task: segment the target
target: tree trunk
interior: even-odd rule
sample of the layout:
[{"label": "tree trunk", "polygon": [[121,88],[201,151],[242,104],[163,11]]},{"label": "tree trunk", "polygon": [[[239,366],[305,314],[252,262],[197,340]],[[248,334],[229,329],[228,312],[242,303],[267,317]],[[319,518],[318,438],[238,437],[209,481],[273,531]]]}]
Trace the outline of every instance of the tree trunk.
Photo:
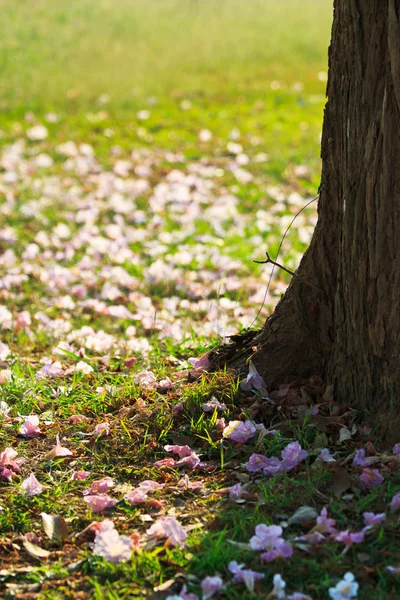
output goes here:
[{"label": "tree trunk", "polygon": [[322,174],[318,212],[318,223],[311,243],[286,293],[258,336],[250,344],[258,348],[252,359],[270,387],[295,375],[321,374],[328,383],[335,383],[335,398],[376,416],[386,437],[399,437],[400,421],[400,171],[400,85],[400,37],[399,0],[335,0],[332,37],[329,55],[328,100],[325,111],[322,141]]}]

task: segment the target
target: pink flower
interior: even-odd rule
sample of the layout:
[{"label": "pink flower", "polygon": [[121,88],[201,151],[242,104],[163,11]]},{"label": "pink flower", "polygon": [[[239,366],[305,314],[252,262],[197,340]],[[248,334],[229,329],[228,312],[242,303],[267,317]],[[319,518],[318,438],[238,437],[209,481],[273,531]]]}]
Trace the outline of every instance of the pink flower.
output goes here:
[{"label": "pink flower", "polygon": [[262,377],[261,377],[252,361],[249,361],[249,372],[247,376],[246,380],[241,382],[240,386],[243,391],[249,391],[253,388],[257,390],[266,389],[266,385]]},{"label": "pink flower", "polygon": [[363,448],[356,450],[354,458],[352,464],[355,466],[366,466],[370,464],[371,462],[371,458],[366,458],[365,455],[365,450],[366,449]]},{"label": "pink flower", "polygon": [[321,511],[320,516],[316,520],[317,524],[315,530],[321,533],[326,533],[337,534],[337,529],[335,528],[336,520],[329,518],[327,513],[327,509],[325,506]]},{"label": "pink flower", "polygon": [[288,542],[287,542],[281,537],[282,533],[282,527],[273,525],[269,526],[262,524],[255,527],[255,535],[250,540],[250,545],[253,550],[268,550],[259,556],[261,559],[269,562],[278,558],[287,558],[291,556],[293,552],[292,548]]},{"label": "pink flower", "polygon": [[395,455],[399,455],[400,453],[400,443],[397,443],[393,448],[393,454]]},{"label": "pink flower", "polygon": [[238,564],[237,561],[231,561],[228,565],[228,569],[234,576],[231,583],[244,583],[247,589],[252,592],[254,591],[255,582],[260,579],[264,578],[264,574],[254,571],[250,569],[244,569],[243,566]]},{"label": "pink flower", "polygon": [[284,450],[282,450],[281,455],[283,460],[282,465],[282,470],[289,470],[296,467],[300,462],[308,457],[308,452],[302,449],[299,442],[295,441],[288,444]]},{"label": "pink flower", "polygon": [[183,528],[175,518],[171,517],[159,517],[157,521],[147,530],[147,535],[150,539],[154,538],[158,539],[162,538],[166,538],[169,543],[174,546],[179,546],[181,549],[185,546],[187,535]]},{"label": "pink flower", "polygon": [[74,471],[71,476],[71,481],[82,481],[86,479],[90,476],[90,472],[86,471]]},{"label": "pink flower", "polygon": [[56,438],[56,444],[46,455],[47,458],[51,458],[71,456],[74,454],[69,450],[61,445],[59,438],[59,436],[57,433]]},{"label": "pink flower", "polygon": [[311,531],[311,532],[302,536],[295,538],[297,542],[298,541],[306,542],[312,545],[317,545],[322,543],[326,541],[325,537],[318,531]]},{"label": "pink flower", "polygon": [[207,600],[210,598],[222,588],[223,584],[223,580],[218,576],[210,577],[212,576],[208,576],[203,579],[201,583],[202,595],[202,600]]},{"label": "pink flower", "polygon": [[121,535],[113,528],[108,528],[103,531],[96,532],[96,535],[93,550],[93,554],[101,557],[115,564],[128,561],[131,558],[133,546],[133,542],[131,538],[125,535]]},{"label": "pink flower", "polygon": [[267,467],[271,464],[269,463],[270,459],[260,454],[255,453],[250,456],[249,460],[246,465],[246,470],[250,472],[255,472],[262,471],[266,467]]},{"label": "pink flower", "polygon": [[350,533],[348,529],[333,536],[334,540],[345,544],[345,547],[343,551],[343,554],[348,551],[352,544],[358,544],[364,541],[365,533],[364,529],[359,532]]},{"label": "pink flower", "polygon": [[165,486],[165,484],[159,484],[158,482],[151,480],[145,480],[139,484],[139,488],[148,492],[151,492],[163,489]]},{"label": "pink flower", "polygon": [[379,524],[386,520],[386,515],[387,514],[383,513],[376,514],[372,512],[364,512],[363,515],[364,520],[364,524],[369,528]]},{"label": "pink flower", "polygon": [[231,487],[229,493],[229,497],[230,499],[235,501],[239,500],[243,498],[243,496],[248,495],[242,489],[241,483],[240,482],[235,485]]},{"label": "pink flower", "polygon": [[177,463],[178,462],[171,458],[166,458],[155,462],[154,465],[154,467],[163,468],[173,468],[175,467]]},{"label": "pink flower", "polygon": [[400,565],[399,567],[387,566],[386,568],[390,573],[395,574],[400,574]]},{"label": "pink flower", "polygon": [[9,481],[11,481],[13,472],[18,474],[20,471],[20,466],[24,461],[24,459],[19,459],[16,461],[14,460],[18,454],[14,449],[8,447],[0,453],[0,477]]},{"label": "pink flower", "polygon": [[268,464],[264,466],[263,471],[264,475],[269,476],[273,476],[282,470],[282,462],[276,457],[272,457],[268,459]]},{"label": "pink flower", "polygon": [[83,422],[89,422],[92,420],[91,419],[82,414],[77,414],[79,415],[71,415],[68,420],[69,423],[72,424]]},{"label": "pink flower", "polygon": [[96,480],[92,483],[91,487],[83,491],[83,495],[93,495],[106,493],[107,491],[115,485],[115,483],[109,476],[100,480]]},{"label": "pink flower", "polygon": [[380,474],[379,470],[375,469],[365,468],[360,476],[360,479],[366,488],[369,489],[379,486],[383,483],[384,479]]},{"label": "pink flower", "polygon": [[204,488],[204,485],[202,481],[198,481],[192,482],[190,481],[188,476],[184,475],[179,481],[177,485],[181,488],[186,489],[188,489],[192,491],[196,491],[200,490]]},{"label": "pink flower", "polygon": [[26,496],[33,496],[42,493],[44,488],[37,479],[32,472],[21,484],[21,488]]},{"label": "pink flower", "polygon": [[250,545],[253,550],[263,550],[272,548],[277,542],[281,538],[282,532],[282,527],[274,525],[268,526],[264,524],[258,524],[255,529],[255,534],[250,540]]},{"label": "pink flower", "polygon": [[99,424],[97,424],[92,433],[93,436],[97,438],[104,437],[108,436],[110,433],[110,426],[108,422],[104,422]]},{"label": "pink flower", "polygon": [[19,433],[24,436],[29,437],[35,437],[40,435],[41,431],[39,427],[39,417],[36,415],[32,415],[27,417],[24,423],[20,426]]},{"label": "pink flower", "polygon": [[202,407],[203,411],[207,413],[210,412],[214,412],[214,410],[218,410],[224,412],[226,409],[226,405],[222,403],[219,402],[216,398],[212,397],[208,402],[203,404]]},{"label": "pink flower", "polygon": [[240,421],[230,421],[228,425],[224,430],[223,435],[226,438],[238,443],[244,443],[254,436],[257,430],[254,425],[249,419],[244,422]]},{"label": "pink flower", "polygon": [[211,364],[209,358],[209,352],[208,352],[199,358],[189,358],[188,361],[193,367],[190,373],[195,377],[197,377],[210,368]]},{"label": "pink flower", "polygon": [[144,371],[139,373],[134,380],[135,384],[148,389],[153,389],[157,387],[157,383],[156,378],[153,372],[144,370],[146,371]]},{"label": "pink flower", "polygon": [[186,445],[182,446],[178,445],[167,445],[163,447],[166,452],[171,452],[178,455],[181,458],[187,457],[192,455],[194,451],[188,446]]},{"label": "pink flower", "polygon": [[98,495],[88,495],[84,497],[84,501],[85,501],[89,508],[91,508],[93,512],[100,512],[108,508],[112,508],[116,505],[118,501],[110,497],[106,494],[100,494]]},{"label": "pink flower", "polygon": [[186,456],[176,463],[176,467],[178,468],[183,467],[191,470],[195,469],[199,467],[200,468],[206,466],[204,465],[206,464],[201,462],[199,457],[193,452],[191,456]]},{"label": "pink flower", "polygon": [[390,505],[391,510],[396,510],[396,509],[400,508],[400,492],[398,492],[392,499]]},{"label": "pink flower", "polygon": [[323,449],[322,449],[318,457],[317,456],[317,461],[320,461],[328,463],[331,462],[335,462],[335,460],[331,454],[329,450],[330,449],[325,448]]},{"label": "pink flower", "polygon": [[289,543],[281,539],[272,549],[260,555],[260,559],[263,561],[270,562],[278,558],[289,558],[293,555],[293,550]]},{"label": "pink flower", "polygon": [[123,498],[133,506],[146,502],[148,498],[148,497],[147,493],[143,490],[138,489],[134,489],[128,493]]}]

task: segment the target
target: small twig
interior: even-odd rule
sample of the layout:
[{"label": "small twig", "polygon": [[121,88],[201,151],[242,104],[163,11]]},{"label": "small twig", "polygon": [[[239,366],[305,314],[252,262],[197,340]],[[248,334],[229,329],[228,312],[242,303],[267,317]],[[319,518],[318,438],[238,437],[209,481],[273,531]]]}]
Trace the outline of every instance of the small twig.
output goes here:
[{"label": "small twig", "polygon": [[263,261],[253,260],[254,263],[261,264],[271,264],[281,269],[286,272],[291,276],[295,276],[308,285],[314,289],[322,293],[323,293],[321,289],[316,286],[308,280],[302,277],[296,272],[294,272],[290,270],[276,261],[272,260],[268,252],[266,250],[266,260]]}]

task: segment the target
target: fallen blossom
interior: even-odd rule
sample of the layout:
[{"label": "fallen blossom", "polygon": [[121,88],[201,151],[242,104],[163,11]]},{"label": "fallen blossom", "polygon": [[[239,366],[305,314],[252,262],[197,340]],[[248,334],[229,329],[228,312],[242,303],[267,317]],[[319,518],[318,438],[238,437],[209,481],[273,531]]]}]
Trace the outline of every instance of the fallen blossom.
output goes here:
[{"label": "fallen blossom", "polygon": [[208,576],[203,579],[201,583],[202,595],[202,600],[207,600],[217,593],[223,586],[223,580],[218,576]]},{"label": "fallen blossom", "polygon": [[366,449],[363,448],[356,450],[352,463],[355,466],[366,466],[372,463],[370,458],[366,458],[365,454],[365,450]]},{"label": "fallen blossom", "polygon": [[400,508],[400,492],[398,492],[398,493],[394,495],[391,501],[390,506],[391,510],[398,510],[396,509]]},{"label": "fallen blossom", "polygon": [[73,454],[70,450],[62,446],[59,439],[59,435],[57,433],[56,438],[56,444],[46,455],[47,458],[51,458],[63,457],[72,456]]},{"label": "fallen blossom", "polygon": [[48,134],[48,131],[46,127],[40,124],[39,124],[32,127],[27,130],[26,134],[29,139],[33,141],[41,141],[47,138]]},{"label": "fallen blossom", "polygon": [[220,403],[215,397],[212,397],[211,400],[210,400],[202,405],[202,410],[207,413],[216,410],[223,412],[225,411],[227,407],[224,403]]},{"label": "fallen blossom", "polygon": [[369,489],[376,487],[382,484],[384,480],[380,473],[378,469],[373,469],[365,468],[360,476],[360,479],[365,487]]},{"label": "fallen blossom", "polygon": [[113,528],[109,528],[97,532],[93,548],[93,554],[101,557],[115,564],[128,561],[131,557],[134,544],[132,539],[125,535],[121,535]]},{"label": "fallen blossom", "polygon": [[74,471],[71,476],[71,481],[82,481],[86,479],[86,478],[90,476],[90,472],[86,471]]},{"label": "fallen blossom", "polygon": [[151,539],[155,538],[160,539],[166,538],[169,543],[174,546],[179,546],[181,549],[185,546],[187,535],[184,529],[176,519],[172,517],[163,517],[165,516],[157,518],[159,519],[146,531],[147,536]]},{"label": "fallen blossom", "polygon": [[319,455],[316,460],[328,463],[331,462],[335,462],[335,460],[329,450],[330,449],[325,448],[323,449],[322,449]]},{"label": "fallen blossom", "polygon": [[24,436],[29,437],[35,437],[40,435],[41,431],[39,427],[39,417],[36,415],[32,415],[27,417],[23,424],[20,426],[19,433]]},{"label": "fallen blossom", "polygon": [[364,524],[369,528],[379,524],[386,520],[386,515],[387,514],[383,513],[376,514],[372,512],[364,512],[363,515],[364,520]]},{"label": "fallen blossom", "polygon": [[194,451],[188,446],[186,445],[181,446],[177,445],[167,445],[163,447],[166,452],[171,452],[178,455],[181,458],[187,457],[192,455]]},{"label": "fallen blossom", "polygon": [[282,470],[289,470],[296,467],[300,462],[308,457],[308,452],[302,449],[298,441],[289,443],[281,452],[282,460]]},{"label": "fallen blossom", "polygon": [[240,482],[230,488],[229,493],[229,498],[232,500],[236,501],[241,499],[245,496],[247,496],[247,492],[245,492],[242,488],[241,484]]},{"label": "fallen blossom", "polygon": [[174,468],[176,467],[177,461],[171,458],[166,458],[155,462],[153,466],[155,467],[162,468]]},{"label": "fallen blossom", "polygon": [[135,489],[126,494],[123,498],[133,506],[146,502],[148,498],[148,495],[145,490]]},{"label": "fallen blossom", "polygon": [[332,600],[345,600],[353,598],[357,596],[358,592],[359,584],[355,580],[354,576],[351,572],[347,572],[344,576],[342,580],[338,582],[336,586],[328,589],[329,595]]},{"label": "fallen blossom", "polygon": [[72,424],[76,424],[82,422],[89,422],[92,420],[89,418],[82,414],[77,414],[79,415],[71,415],[68,420],[69,423]]},{"label": "fallen blossom", "polygon": [[176,467],[178,468],[183,467],[192,470],[196,469],[197,467],[201,467],[205,466],[205,463],[202,463],[196,453],[192,453],[190,456],[186,456],[176,463]]},{"label": "fallen blossom", "polygon": [[395,455],[399,455],[400,453],[400,443],[397,443],[393,448],[393,454]]},{"label": "fallen blossom", "polygon": [[286,583],[283,579],[280,574],[275,574],[273,578],[273,588],[270,594],[269,593],[269,597],[276,598],[277,600],[281,600],[285,599],[286,596],[285,591]]},{"label": "fallen blossom", "polygon": [[343,554],[344,554],[348,551],[352,544],[358,544],[364,542],[365,530],[362,530],[358,532],[350,533],[348,529],[344,531],[340,532],[335,535],[333,535],[333,539],[338,542],[341,542],[345,544],[345,549],[344,547]]},{"label": "fallen blossom", "polygon": [[204,485],[202,481],[198,481],[192,482],[190,481],[188,476],[184,475],[178,482],[177,486],[184,489],[188,489],[192,491],[196,491],[200,490],[204,488]]},{"label": "fallen blossom", "polygon": [[230,421],[226,427],[223,432],[223,437],[238,443],[245,443],[256,434],[256,429],[254,425],[249,419],[244,422],[240,421]]},{"label": "fallen blossom", "polygon": [[293,550],[289,543],[282,538],[282,527],[274,525],[268,526],[264,524],[256,525],[255,534],[250,540],[250,545],[253,550],[264,550],[268,551],[260,555],[261,560],[264,560],[268,562],[275,560],[277,558],[288,558],[292,555]]},{"label": "fallen blossom", "polygon": [[21,484],[21,488],[26,496],[33,496],[42,493],[44,486],[43,487],[32,472]]},{"label": "fallen blossom", "polygon": [[323,507],[321,511],[320,516],[316,520],[317,525],[313,529],[313,531],[317,531],[320,533],[327,533],[334,534],[339,533],[335,527],[337,521],[328,517],[327,508]]},{"label": "fallen blossom", "polygon": [[189,358],[188,361],[193,367],[190,373],[194,376],[198,376],[209,369],[211,365],[209,358],[209,352],[198,358]]},{"label": "fallen blossom", "polygon": [[263,579],[265,575],[262,573],[254,571],[250,569],[246,569],[236,561],[231,561],[228,565],[228,569],[234,576],[231,583],[244,583],[247,589],[252,592],[254,591],[255,582],[258,580]]},{"label": "fallen blossom", "polygon": [[0,453],[0,477],[11,482],[13,473],[19,473],[21,464],[24,462],[24,459],[19,459],[16,461],[14,460],[18,454],[14,449],[8,447]]},{"label": "fallen blossom", "polygon": [[240,387],[243,391],[249,391],[254,388],[254,389],[259,390],[266,389],[266,385],[262,377],[258,372],[255,366],[252,361],[249,361],[249,372],[247,376],[246,380],[241,382]]},{"label": "fallen blossom", "polygon": [[80,361],[76,364],[75,369],[76,372],[81,372],[84,374],[88,374],[94,371],[93,367],[84,361]]},{"label": "fallen blossom", "polygon": [[101,494],[97,495],[85,495],[84,500],[90,509],[91,508],[93,512],[100,512],[106,509],[114,507],[118,501],[112,498],[106,494]]},{"label": "fallen blossom", "polygon": [[104,437],[108,436],[110,433],[110,424],[107,422],[102,422],[104,423],[97,424],[92,433],[93,436],[97,438]]},{"label": "fallen blossom", "polygon": [[0,372],[0,384],[8,383],[12,381],[12,373],[10,369],[1,369]]},{"label": "fallen blossom", "polygon": [[99,480],[95,480],[92,484],[91,487],[83,491],[83,495],[93,495],[106,493],[110,489],[116,484],[110,477],[107,477]]},{"label": "fallen blossom", "polygon": [[293,550],[290,544],[282,539],[276,541],[274,547],[260,555],[260,558],[262,561],[271,562],[278,558],[289,558],[293,555]]},{"label": "fallen blossom", "polygon": [[157,385],[157,381],[155,376],[153,372],[144,370],[146,371],[141,372],[137,374],[134,381],[136,385],[150,389],[154,389]]},{"label": "fallen blossom", "polygon": [[326,540],[323,534],[318,531],[312,531],[309,533],[295,538],[296,541],[304,542],[308,543],[312,545],[317,545],[325,542]]},{"label": "fallen blossom", "polygon": [[246,470],[250,472],[258,472],[263,470],[264,466],[268,466],[269,464],[269,459],[263,455],[255,453],[253,453],[250,457],[246,465]]},{"label": "fallen blossom", "polygon": [[395,574],[400,574],[400,565],[399,567],[387,566],[386,568],[390,573]]},{"label": "fallen blossom", "polygon": [[250,540],[250,545],[253,550],[264,550],[270,547],[272,547],[276,540],[280,538],[283,532],[282,527],[274,525],[268,526],[264,524],[258,524],[255,529],[255,534]]},{"label": "fallen blossom", "polygon": [[312,600],[311,597],[300,592],[294,592],[294,593],[287,596],[287,600]]}]

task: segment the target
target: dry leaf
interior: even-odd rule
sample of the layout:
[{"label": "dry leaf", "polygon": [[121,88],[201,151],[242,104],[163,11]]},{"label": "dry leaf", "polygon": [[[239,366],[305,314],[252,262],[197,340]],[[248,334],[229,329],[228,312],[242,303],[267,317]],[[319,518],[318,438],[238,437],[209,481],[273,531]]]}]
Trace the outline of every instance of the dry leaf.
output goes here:
[{"label": "dry leaf", "polygon": [[43,512],[41,513],[43,528],[46,534],[52,541],[60,544],[68,538],[69,534],[67,523],[63,517],[54,515],[49,515]]},{"label": "dry leaf", "polygon": [[343,467],[338,466],[334,472],[333,491],[335,496],[340,497],[345,491],[351,487],[352,481],[350,476],[347,470]]},{"label": "dry leaf", "polygon": [[28,554],[35,558],[40,559],[47,558],[50,554],[50,552],[32,543],[27,540],[23,540],[23,546]]},{"label": "dry leaf", "polygon": [[289,525],[302,523],[314,520],[319,516],[319,512],[312,507],[307,506],[303,506],[298,509],[295,512],[289,519],[288,522]]},{"label": "dry leaf", "polygon": [[339,435],[339,441],[340,443],[347,440],[352,438],[352,434],[350,430],[346,427],[342,426],[344,427],[341,427]]}]

